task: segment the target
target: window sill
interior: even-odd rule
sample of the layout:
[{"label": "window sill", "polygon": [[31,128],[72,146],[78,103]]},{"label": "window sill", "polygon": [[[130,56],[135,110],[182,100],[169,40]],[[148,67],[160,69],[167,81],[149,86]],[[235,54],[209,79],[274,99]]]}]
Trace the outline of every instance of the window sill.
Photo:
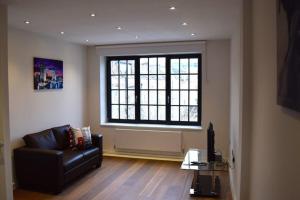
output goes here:
[{"label": "window sill", "polygon": [[100,126],[105,127],[110,127],[125,128],[123,127],[130,128],[143,128],[160,129],[168,129],[185,130],[195,130],[200,131],[198,130],[203,130],[202,126],[195,126],[177,125],[173,125],[155,124],[139,124],[121,123],[100,123]]}]

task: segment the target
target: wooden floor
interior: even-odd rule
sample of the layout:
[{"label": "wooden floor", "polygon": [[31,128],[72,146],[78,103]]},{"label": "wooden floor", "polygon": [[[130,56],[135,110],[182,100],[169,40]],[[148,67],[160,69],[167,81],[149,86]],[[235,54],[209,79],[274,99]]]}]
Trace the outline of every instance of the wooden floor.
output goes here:
[{"label": "wooden floor", "polygon": [[[208,200],[212,198],[192,198],[188,194],[193,177],[193,172],[182,170],[180,170],[180,163],[176,162],[172,162],[148,160],[144,160],[121,158],[105,157],[101,168],[92,171],[66,188],[58,195],[54,195],[22,190],[18,189],[14,191],[14,199],[19,200],[183,200],[196,199]],[[220,199],[225,200],[232,200],[229,186],[228,173],[223,172],[220,176],[221,177],[222,191]]]}]

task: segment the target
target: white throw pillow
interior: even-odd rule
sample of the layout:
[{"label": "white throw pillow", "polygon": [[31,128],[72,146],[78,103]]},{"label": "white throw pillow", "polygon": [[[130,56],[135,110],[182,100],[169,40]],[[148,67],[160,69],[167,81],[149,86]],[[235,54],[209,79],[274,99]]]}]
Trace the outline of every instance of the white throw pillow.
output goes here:
[{"label": "white throw pillow", "polygon": [[92,144],[92,140],[91,135],[90,126],[86,127],[81,128],[81,131],[84,138],[85,143],[88,144]]},{"label": "white throw pillow", "polygon": [[83,138],[84,142],[85,145],[89,145],[92,144],[91,134],[90,127],[89,125],[88,127],[78,128],[73,128],[73,127],[71,128],[74,135],[75,141],[75,145],[78,145],[78,138]]}]

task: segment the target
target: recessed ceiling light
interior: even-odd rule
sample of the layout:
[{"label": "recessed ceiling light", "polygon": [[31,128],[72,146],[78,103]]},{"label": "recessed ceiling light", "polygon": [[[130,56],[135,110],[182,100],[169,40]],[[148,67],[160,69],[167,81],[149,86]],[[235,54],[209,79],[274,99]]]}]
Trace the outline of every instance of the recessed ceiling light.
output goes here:
[{"label": "recessed ceiling light", "polygon": [[95,17],[97,15],[95,13],[91,13],[90,15],[91,17]]},{"label": "recessed ceiling light", "polygon": [[122,30],[122,27],[121,26],[117,26],[116,29],[121,30]]},{"label": "recessed ceiling light", "polygon": [[24,22],[25,24],[29,24],[32,23],[28,20],[25,20]]},{"label": "recessed ceiling light", "polygon": [[184,23],[183,21],[182,26],[187,26],[188,25],[185,21]]},{"label": "recessed ceiling light", "polygon": [[138,39],[140,37],[136,36],[135,35],[135,39]]},{"label": "recessed ceiling light", "polygon": [[86,42],[89,42],[88,38],[87,40],[86,38]]},{"label": "recessed ceiling light", "polygon": [[195,33],[191,33],[191,36],[195,36]]},{"label": "recessed ceiling light", "polygon": [[65,33],[62,31],[59,33],[62,35]]},{"label": "recessed ceiling light", "polygon": [[173,10],[177,9],[175,8],[177,7],[172,6],[168,9]]}]

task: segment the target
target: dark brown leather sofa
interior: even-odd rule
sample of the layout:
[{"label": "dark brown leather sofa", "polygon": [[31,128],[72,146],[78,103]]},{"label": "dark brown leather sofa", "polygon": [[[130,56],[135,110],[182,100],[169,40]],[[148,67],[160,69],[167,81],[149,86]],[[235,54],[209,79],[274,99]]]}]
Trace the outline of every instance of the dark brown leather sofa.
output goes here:
[{"label": "dark brown leather sofa", "polygon": [[27,135],[23,139],[25,140],[26,146],[14,150],[15,172],[18,186],[25,189],[36,190],[55,193],[60,193],[65,185],[76,179],[76,178],[85,173],[93,168],[100,168],[102,161],[102,135],[92,134],[92,141],[93,145],[84,150],[70,150],[67,137],[69,125],[66,125],[45,130],[41,132]]}]

